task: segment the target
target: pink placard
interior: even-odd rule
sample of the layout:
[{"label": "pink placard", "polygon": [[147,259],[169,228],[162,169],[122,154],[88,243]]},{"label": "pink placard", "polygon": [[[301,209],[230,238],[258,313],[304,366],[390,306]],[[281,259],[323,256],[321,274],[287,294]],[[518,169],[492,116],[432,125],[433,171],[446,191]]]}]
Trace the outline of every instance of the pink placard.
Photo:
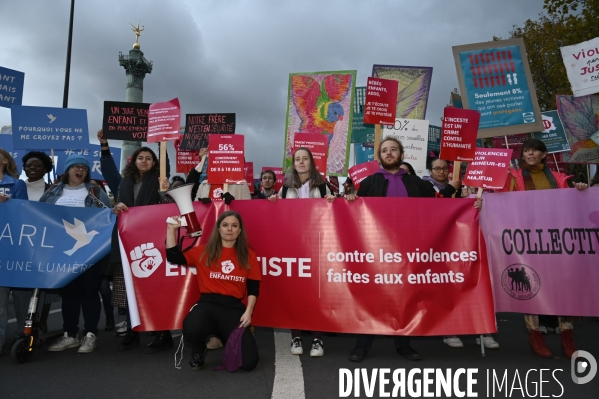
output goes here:
[{"label": "pink placard", "polygon": [[181,112],[178,98],[176,98],[166,102],[156,103],[150,105],[148,113],[148,121],[147,142],[152,143],[156,142],[176,140],[180,138],[180,131]]},{"label": "pink placard", "polygon": [[242,184],[245,176],[244,165],[244,135],[233,135],[215,134],[209,136],[208,151],[209,149],[208,180],[208,184]]},{"label": "pink placard", "polygon": [[367,86],[364,111],[364,124],[373,124],[394,125],[396,114],[398,87],[398,81],[392,80],[368,77]]},{"label": "pink placard", "polygon": [[183,151],[179,149],[180,145],[180,141],[176,140],[174,143],[176,154],[176,173],[188,173],[199,164],[200,161],[198,151]]},{"label": "pink placard", "polygon": [[358,190],[361,182],[363,180],[367,177],[375,173],[380,167],[378,161],[372,161],[356,165],[348,169],[348,174],[353,183],[356,190]]},{"label": "pink placard", "polygon": [[320,134],[299,133],[299,132],[294,135],[294,151],[300,147],[304,147],[310,150],[313,156],[315,165],[317,169],[324,178],[326,175],[328,147],[328,140],[327,136]]},{"label": "pink placard", "polygon": [[253,178],[254,172],[254,163],[252,162],[245,162],[245,168],[244,166],[245,175],[245,179],[248,185],[249,190],[251,194],[254,194],[254,176]]},{"label": "pink placard", "polygon": [[469,163],[466,172],[463,184],[467,186],[494,190],[503,188],[507,177],[507,173],[511,158],[512,153],[512,149],[476,148],[475,156],[475,160]]},{"label": "pink placard", "polygon": [[475,110],[463,109],[451,107],[444,108],[444,118],[442,128],[440,155],[441,159],[449,161],[464,161],[469,162],[474,160],[475,155],[477,134],[480,120],[480,113]]}]

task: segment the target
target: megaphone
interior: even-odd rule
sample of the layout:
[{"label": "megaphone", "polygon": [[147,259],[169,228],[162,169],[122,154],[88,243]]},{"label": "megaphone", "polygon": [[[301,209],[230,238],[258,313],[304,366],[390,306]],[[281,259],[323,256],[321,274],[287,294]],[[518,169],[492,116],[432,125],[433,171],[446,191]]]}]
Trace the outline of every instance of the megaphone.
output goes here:
[{"label": "megaphone", "polygon": [[191,198],[191,194],[194,184],[195,183],[189,183],[166,191],[166,194],[173,198],[182,216],[185,220],[185,223],[181,223],[186,227],[187,234],[192,237],[200,237],[202,234],[202,229],[197,219]]}]

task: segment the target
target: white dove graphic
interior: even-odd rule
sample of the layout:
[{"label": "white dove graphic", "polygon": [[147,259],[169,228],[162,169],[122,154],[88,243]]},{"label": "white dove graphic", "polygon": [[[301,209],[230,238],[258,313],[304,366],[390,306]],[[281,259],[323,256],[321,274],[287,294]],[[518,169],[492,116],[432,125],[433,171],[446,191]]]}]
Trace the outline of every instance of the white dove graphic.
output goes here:
[{"label": "white dove graphic", "polygon": [[50,120],[49,124],[50,123],[51,123],[55,121],[57,117],[56,117],[51,114],[47,114],[47,116]]},{"label": "white dove graphic", "polygon": [[74,219],[74,224],[72,224],[63,219],[63,224],[64,224],[66,233],[75,239],[76,243],[73,248],[67,251],[64,251],[64,253],[70,256],[82,247],[88,245],[91,241],[95,235],[99,234],[97,231],[93,230],[88,233],[85,226],[83,222],[75,218]]}]

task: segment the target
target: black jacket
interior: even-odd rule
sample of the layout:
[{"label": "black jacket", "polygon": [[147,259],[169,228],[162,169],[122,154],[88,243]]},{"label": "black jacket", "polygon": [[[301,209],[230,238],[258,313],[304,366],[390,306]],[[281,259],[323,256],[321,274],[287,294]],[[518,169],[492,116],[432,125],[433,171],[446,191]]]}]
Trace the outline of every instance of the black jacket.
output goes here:
[{"label": "black jacket", "polygon": [[[388,185],[388,179],[387,181],[382,173],[375,173],[362,181],[357,193],[358,197],[386,197]],[[409,197],[435,197],[435,191],[431,184],[422,180],[419,176],[408,174],[404,174],[402,180],[406,188]]]}]

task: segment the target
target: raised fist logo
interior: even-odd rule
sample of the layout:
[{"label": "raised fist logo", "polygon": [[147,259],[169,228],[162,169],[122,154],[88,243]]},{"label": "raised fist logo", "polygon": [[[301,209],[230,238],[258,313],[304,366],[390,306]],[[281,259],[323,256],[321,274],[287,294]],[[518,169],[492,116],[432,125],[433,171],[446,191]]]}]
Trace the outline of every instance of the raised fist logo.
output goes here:
[{"label": "raised fist logo", "polygon": [[161,252],[156,248],[155,248],[153,243],[147,243],[136,247],[130,252],[131,264],[131,269],[134,276],[140,278],[147,278],[162,264],[163,260]]},{"label": "raised fist logo", "polygon": [[226,274],[227,274],[231,273],[234,269],[235,267],[233,263],[229,260],[227,260],[222,262],[221,261],[222,268],[222,272]]},{"label": "raised fist logo", "polygon": [[220,198],[224,192],[222,188],[217,188],[213,190],[213,198],[218,199],[216,198]]}]

